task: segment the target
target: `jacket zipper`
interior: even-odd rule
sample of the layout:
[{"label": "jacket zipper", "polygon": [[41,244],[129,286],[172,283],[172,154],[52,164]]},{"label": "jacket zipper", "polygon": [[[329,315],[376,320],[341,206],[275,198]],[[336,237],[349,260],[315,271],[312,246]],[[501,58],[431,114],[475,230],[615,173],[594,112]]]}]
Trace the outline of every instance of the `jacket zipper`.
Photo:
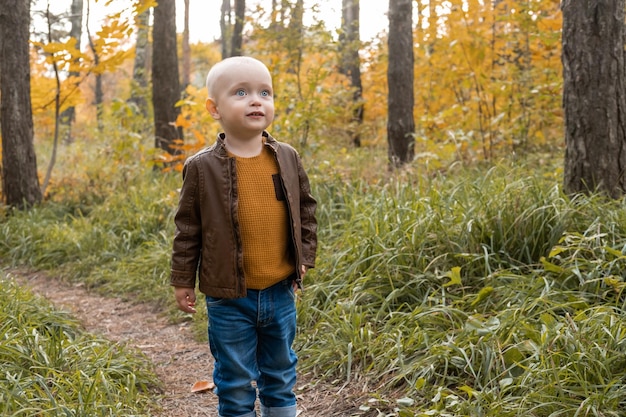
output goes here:
[{"label": "jacket zipper", "polygon": [[277,150],[276,150],[270,146],[277,164],[281,181],[281,185],[287,206],[287,210],[289,221],[289,226],[292,243],[294,250],[296,282],[299,288],[304,291],[302,280],[300,274],[299,255],[298,250],[299,252],[298,246],[295,240],[295,235],[292,211],[292,208],[290,200],[290,195],[287,190],[285,184],[285,180],[283,176],[283,172],[280,164],[278,160]]},{"label": "jacket zipper", "polygon": [[236,175],[235,163],[236,163],[234,158],[228,158],[228,172],[230,192],[230,211],[232,226],[233,236],[236,247],[234,262],[235,262],[236,280],[236,292],[239,296],[243,294],[241,282],[243,275],[239,262],[241,249],[239,231],[238,227],[239,227],[237,219],[234,213],[234,207],[237,197],[235,196],[236,178],[233,177]]}]

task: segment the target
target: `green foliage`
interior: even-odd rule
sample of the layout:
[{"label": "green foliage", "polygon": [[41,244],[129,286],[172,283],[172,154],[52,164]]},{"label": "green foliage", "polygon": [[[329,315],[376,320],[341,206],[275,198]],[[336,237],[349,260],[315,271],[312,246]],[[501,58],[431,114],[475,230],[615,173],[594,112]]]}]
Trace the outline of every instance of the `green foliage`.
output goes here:
[{"label": "green foliage", "polygon": [[[386,171],[385,154],[367,148],[351,151],[334,147],[332,152],[319,148],[308,148],[302,153],[319,203],[318,218],[320,225],[318,266],[307,275],[304,292],[298,304],[300,331],[297,341],[301,372],[338,384],[365,381],[374,398],[364,406],[398,410],[398,415],[474,415],[479,416],[620,415],[624,413],[624,339],[626,218],[620,203],[594,196],[567,199],[556,185],[561,171],[546,163],[545,157],[536,162],[503,162],[489,168],[455,166],[446,172],[430,172],[417,166],[391,173]],[[73,183],[74,188],[57,188],[51,201],[28,212],[7,213],[0,223],[0,257],[5,263],[51,270],[68,280],[81,281],[103,293],[152,301],[171,311],[174,305],[168,281],[170,248],[180,175],[156,173],[117,148],[139,153],[142,147],[131,138],[114,136],[103,152],[85,157],[87,168],[77,162],[58,184]],[[195,319],[199,335],[206,332],[201,315]],[[81,155],[83,147],[77,144],[71,147]]]},{"label": "green foliage", "polygon": [[323,203],[319,211],[322,251],[318,266],[307,278],[308,285],[298,311],[301,324],[298,341],[303,371],[336,381],[366,380],[379,394],[402,387],[414,404],[410,415],[535,416],[576,415],[620,415],[626,412],[623,358],[626,336],[624,332],[624,249],[626,241],[621,203],[588,197],[568,201],[554,185],[553,172],[527,174],[529,167],[503,165],[487,170],[464,170],[448,177],[412,177],[412,182],[387,181],[379,184],[326,182],[316,183],[315,193]]},{"label": "green foliage", "polygon": [[[559,191],[560,170],[547,163],[551,158],[501,163],[491,167],[455,165],[445,173],[415,166],[388,173],[384,150],[361,149],[352,151],[309,147],[302,153],[318,201],[319,245],[318,266],[309,272],[298,307],[300,371],[332,383],[364,383],[373,397],[365,406],[403,415],[549,416],[554,415],[620,415],[626,412],[624,402],[625,303],[626,219],[621,203],[594,196],[568,199]],[[130,157],[143,149],[133,138],[111,134],[112,140],[97,155],[85,154],[82,144],[67,147],[67,160],[76,161],[57,184],[51,201],[30,211],[9,213],[0,221],[0,257],[4,263],[50,270],[66,279],[83,282],[104,293],[154,302],[167,310],[175,309],[168,281],[174,213],[181,176],[159,173]],[[200,335],[206,332],[202,314],[194,319]]]},{"label": "green foliage", "polygon": [[[415,416],[617,416],[626,414],[625,318],[626,220],[622,204],[595,196],[568,199],[559,190],[561,173],[543,159],[530,162],[504,161],[488,167],[476,165],[477,160],[496,161],[500,155],[523,155],[561,142],[559,16],[557,3],[548,0],[487,2],[471,0],[464,3],[431,1],[428,10],[419,1],[415,33],[416,115],[416,163],[402,171],[389,173],[381,144],[385,142],[387,53],[385,38],[362,46],[365,122],[361,129],[364,149],[347,149],[352,96],[346,79],[337,73],[337,48],[335,36],[317,22],[302,32],[288,24],[264,27],[271,19],[259,8],[250,20],[249,52],[267,62],[275,77],[277,118],[270,130],[280,139],[300,146],[319,204],[320,242],[317,268],[309,272],[298,308],[300,331],[297,342],[302,372],[335,384],[353,382],[365,387],[372,397],[363,409],[378,408],[384,415]],[[148,127],[121,98],[106,106],[104,133],[95,133],[79,120],[75,127],[76,144],[65,145],[45,204],[28,212],[7,213],[0,221],[0,258],[4,264],[51,270],[64,279],[79,281],[108,294],[143,300],[174,308],[168,281],[170,249],[180,176],[153,172],[150,140],[136,133]],[[205,91],[198,84],[187,89],[179,121],[189,138],[181,147],[186,155],[213,141],[218,126],[204,111]],[[18,371],[3,375],[12,395],[33,386],[40,401],[51,401],[49,393],[69,382],[41,383],[43,376],[17,380]],[[43,86],[35,99],[39,161],[46,161],[46,119],[41,114],[50,101]],[[25,348],[52,332],[21,323],[1,329],[23,333]],[[71,42],[47,45],[48,57],[69,63],[76,52]],[[207,64],[217,60],[216,47],[197,48],[203,57],[195,63],[203,80]],[[122,53],[101,51],[111,62],[101,73],[121,65]],[[50,86],[42,63],[38,63],[33,85]],[[99,37],[118,39],[114,23]],[[68,105],[81,100],[70,96],[70,79],[64,86]],[[69,326],[58,332],[80,339]],[[90,357],[89,349],[77,348],[77,354]],[[63,368],[62,358],[45,353]],[[44,361],[37,350],[29,359]],[[17,352],[15,358],[26,360],[27,355]],[[21,311],[11,305],[1,311]],[[198,328],[207,326],[199,317]]]},{"label": "green foliage", "polygon": [[148,388],[156,385],[157,381],[142,355],[125,347],[90,335],[80,330],[80,325],[66,313],[51,308],[45,301],[21,289],[3,273],[0,277],[0,385],[0,415],[7,416],[117,416],[123,415],[146,416],[149,405]]},{"label": "green foliage", "polygon": [[[100,286],[106,283],[116,288],[118,293],[129,296],[145,297],[145,289],[167,282],[169,243],[173,234],[172,208],[176,206],[176,184],[171,177],[158,177],[147,173],[144,178],[129,180],[125,187],[105,197],[98,205],[85,208],[84,212],[73,213],[56,204],[23,213],[15,213],[0,224],[0,233],[3,237],[0,250],[3,259],[13,265],[24,264],[43,269],[54,269],[60,267],[68,278],[83,280],[91,286]],[[172,191],[156,199],[152,198],[162,190]],[[136,272],[135,279],[129,280],[123,279],[132,271]],[[170,294],[161,294],[164,301]]]}]

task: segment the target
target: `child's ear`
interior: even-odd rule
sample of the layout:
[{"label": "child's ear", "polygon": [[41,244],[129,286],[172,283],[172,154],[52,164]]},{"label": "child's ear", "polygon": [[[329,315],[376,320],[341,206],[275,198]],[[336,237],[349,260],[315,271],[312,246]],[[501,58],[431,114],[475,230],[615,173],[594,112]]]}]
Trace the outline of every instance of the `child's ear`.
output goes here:
[{"label": "child's ear", "polygon": [[205,105],[207,110],[211,115],[214,119],[218,120],[221,118],[216,103],[213,99],[209,98],[206,101]]}]

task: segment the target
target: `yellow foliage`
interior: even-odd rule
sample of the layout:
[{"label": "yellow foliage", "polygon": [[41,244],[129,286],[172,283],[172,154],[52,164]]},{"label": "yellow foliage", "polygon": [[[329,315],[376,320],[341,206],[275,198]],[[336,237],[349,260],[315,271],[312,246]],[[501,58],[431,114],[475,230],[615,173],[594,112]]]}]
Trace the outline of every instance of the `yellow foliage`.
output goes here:
[{"label": "yellow foliage", "polygon": [[[555,0],[503,0],[496,2],[477,0],[419,2],[414,34],[415,149],[418,163],[440,170],[456,160],[465,163],[496,158],[538,147],[561,146],[562,129],[560,40],[561,14]],[[244,53],[261,59],[268,64],[273,75],[276,98],[276,118],[270,129],[278,139],[298,145],[335,146],[339,149],[351,146],[349,130],[358,130],[363,147],[386,147],[388,50],[385,34],[361,47],[364,115],[364,125],[354,126],[351,115],[355,105],[348,79],[338,72],[338,40],[321,26],[308,27],[302,38],[288,26],[269,28],[268,11],[258,8],[247,16]],[[61,86],[62,107],[81,105],[81,113],[76,120],[88,122],[94,118],[91,88],[93,74],[102,74],[106,81],[105,101],[124,103],[130,91],[133,21],[122,13],[109,16],[104,25],[94,36],[94,47],[99,60],[97,64],[92,51],[80,52],[72,39],[50,44],[33,44],[39,53],[33,60],[32,78],[33,104],[38,134],[46,134],[54,126],[50,106],[54,103],[55,81],[50,77],[49,64],[54,61],[63,72],[74,71],[81,73],[78,77],[64,77]],[[191,81],[179,105],[182,113],[176,122],[185,132],[185,142],[178,145],[174,155],[165,155],[160,158],[175,168],[189,154],[213,143],[220,127],[206,111],[204,81],[209,68],[221,59],[219,43],[191,45],[192,57]],[[130,7],[137,13],[155,4],[155,0],[137,0]]]},{"label": "yellow foliage", "polygon": [[134,8],[135,14],[140,14],[152,7],[156,7],[157,5],[157,1],[155,0],[136,0],[134,4]]},{"label": "yellow foliage", "polygon": [[422,136],[443,145],[452,140],[448,132],[455,132],[454,137],[464,141],[472,159],[489,159],[512,152],[516,149],[545,143],[545,137],[559,138],[563,119],[552,110],[560,108],[560,96],[552,92],[560,87],[560,52],[554,42],[555,33],[543,33],[543,29],[560,27],[560,17],[555,11],[555,2],[548,0],[522,2],[515,0],[502,0],[495,9],[493,3],[475,0],[462,3],[467,7],[453,7],[439,15],[437,37],[433,40],[432,31],[418,28],[415,32],[416,121]]}]

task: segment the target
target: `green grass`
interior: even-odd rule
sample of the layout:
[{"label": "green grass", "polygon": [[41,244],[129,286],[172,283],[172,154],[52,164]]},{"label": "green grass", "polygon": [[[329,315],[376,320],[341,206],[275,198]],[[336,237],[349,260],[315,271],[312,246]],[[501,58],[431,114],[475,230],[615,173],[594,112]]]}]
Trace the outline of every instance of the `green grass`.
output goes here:
[{"label": "green grass", "polygon": [[151,404],[149,388],[156,386],[158,382],[145,358],[138,352],[84,332],[77,321],[65,313],[54,309],[44,300],[20,288],[3,273],[0,277],[0,373],[0,416],[147,416]]},{"label": "green grass", "polygon": [[[175,190],[178,184],[172,175],[159,176],[148,172],[144,177],[128,182],[126,186],[97,199],[102,202],[75,212],[75,206],[67,207],[57,203],[51,203],[28,212],[16,213],[5,218],[0,224],[0,235],[4,236],[0,244],[0,254],[7,265],[23,265],[60,272],[66,279],[84,281],[89,287],[98,288],[108,292],[112,290],[118,295],[163,302],[169,301],[169,294],[163,294],[161,289],[168,283],[169,248],[173,231],[173,209],[177,204]],[[159,287],[158,291],[150,289]]]},{"label": "green grass", "polygon": [[[372,400],[363,406],[402,416],[617,416],[626,414],[626,330],[625,325],[626,215],[621,201],[608,201],[597,196],[569,198],[560,193],[560,170],[544,163],[504,161],[489,167],[454,167],[443,173],[407,169],[392,175],[384,171],[384,155],[360,150],[323,159],[320,150],[304,154],[315,194],[319,201],[318,218],[320,224],[318,266],[307,274],[305,291],[298,303],[300,371],[313,380],[367,387]],[[15,212],[0,221],[0,255],[5,265],[24,265],[53,271],[63,279],[81,281],[104,293],[150,301],[173,311],[173,296],[168,284],[170,251],[179,175],[153,173],[149,168],[129,167],[121,180],[117,170],[92,188],[80,193],[63,193],[27,213]],[[202,315],[195,318],[199,334],[206,333]],[[376,168],[360,169],[364,161],[375,161]]]},{"label": "green grass", "polygon": [[377,392],[389,392],[401,385],[416,405],[406,415],[538,416],[623,415],[626,410],[624,357],[626,342],[623,288],[624,282],[626,235],[622,204],[593,197],[571,200],[564,197],[551,177],[525,175],[526,168],[503,165],[485,172],[465,171],[461,176],[441,177],[415,183],[393,182],[382,184],[351,183],[346,185],[319,183],[316,192],[324,203],[320,211],[322,254],[318,268],[310,273],[306,296],[300,306],[301,333],[298,340],[303,371],[332,380],[348,381],[357,379],[375,382]]}]

